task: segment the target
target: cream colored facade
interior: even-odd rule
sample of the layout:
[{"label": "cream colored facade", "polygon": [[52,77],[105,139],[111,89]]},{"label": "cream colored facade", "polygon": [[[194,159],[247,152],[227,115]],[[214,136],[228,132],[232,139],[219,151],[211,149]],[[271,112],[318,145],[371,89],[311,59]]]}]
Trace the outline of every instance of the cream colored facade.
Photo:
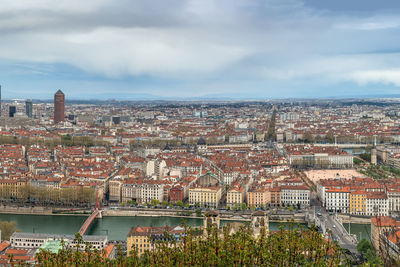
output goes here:
[{"label": "cream colored facade", "polygon": [[20,197],[22,187],[26,185],[26,181],[23,179],[0,179],[0,196],[3,197],[16,197],[16,198]]},{"label": "cream colored facade", "polygon": [[[155,243],[159,242],[159,241],[168,243],[168,246],[173,245],[168,241],[174,240],[181,243],[181,237],[185,234],[185,230],[182,226],[170,227],[167,226],[163,227],[139,227],[141,226],[131,228],[131,229],[127,236],[127,254],[132,255],[136,251],[139,257],[147,251],[152,251],[156,249]],[[167,233],[173,238],[166,237],[165,233]]]},{"label": "cream colored facade", "polygon": [[112,201],[116,201],[120,202],[121,201],[122,193],[122,181],[118,180],[110,180],[109,183],[109,200]]},{"label": "cream colored facade", "polygon": [[221,186],[216,186],[214,187],[199,187],[189,188],[189,203],[193,205],[197,203],[201,206],[213,207],[217,207],[219,202],[221,198],[222,190]]},{"label": "cream colored facade", "polygon": [[247,204],[250,208],[252,206],[256,207],[259,207],[264,206],[265,208],[268,203],[268,190],[264,188],[260,188],[258,189],[251,189],[251,190],[247,192]]},{"label": "cream colored facade", "polygon": [[244,201],[244,191],[242,187],[241,187],[237,189],[230,189],[227,193],[227,206],[232,207],[236,205],[241,205]]},{"label": "cream colored facade", "polygon": [[147,250],[152,251],[153,249],[153,245],[149,238],[150,237],[146,234],[147,235],[141,235],[129,236],[127,239],[127,251],[128,255],[132,255],[132,254],[135,248],[136,249],[139,257]]}]

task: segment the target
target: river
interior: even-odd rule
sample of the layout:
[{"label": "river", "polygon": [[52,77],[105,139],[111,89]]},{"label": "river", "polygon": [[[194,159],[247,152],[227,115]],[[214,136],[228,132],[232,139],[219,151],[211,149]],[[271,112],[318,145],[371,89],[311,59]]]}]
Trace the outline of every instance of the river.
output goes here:
[{"label": "river", "polygon": [[[35,215],[0,214],[0,221],[17,221],[17,229],[23,232],[27,232],[59,234],[76,234],[88,216]],[[131,217],[111,217],[107,216],[100,219],[95,219],[86,234],[91,235],[103,235],[108,234],[109,240],[126,240],[126,236],[131,227],[139,225],[142,226],[164,226],[167,224],[171,226],[181,225],[183,218],[165,217],[147,217],[143,216]],[[184,218],[186,224],[193,226],[202,226],[202,219]],[[270,225],[270,230],[275,231],[279,229],[279,223],[271,222]],[[227,221],[222,221],[221,224],[224,225]]]},{"label": "river", "polygon": [[[371,228],[370,224],[360,224],[352,223],[350,226],[350,232],[351,234],[355,234],[357,236],[357,240],[359,241],[364,238],[370,241],[370,234]],[[343,223],[343,225],[348,232],[349,230],[349,223]]]}]

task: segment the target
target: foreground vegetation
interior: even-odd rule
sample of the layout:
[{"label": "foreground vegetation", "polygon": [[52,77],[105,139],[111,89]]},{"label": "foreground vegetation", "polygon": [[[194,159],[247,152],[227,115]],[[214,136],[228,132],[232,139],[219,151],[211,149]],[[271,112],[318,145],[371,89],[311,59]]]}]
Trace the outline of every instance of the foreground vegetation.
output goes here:
[{"label": "foreground vegetation", "polygon": [[[87,250],[81,251],[74,249],[65,248],[57,254],[42,250],[37,256],[39,266],[349,266],[351,262],[342,249],[336,244],[324,239],[316,229],[307,230],[296,228],[291,223],[288,228],[281,227],[279,231],[269,235],[262,231],[257,239],[249,226],[242,226],[235,234],[230,234],[230,226],[223,227],[222,233],[215,228],[207,229],[207,236],[199,235],[192,228],[186,228],[185,234],[181,238],[181,242],[178,242],[173,238],[166,235],[165,239],[170,241],[169,243],[156,241],[156,251],[147,251],[139,258],[136,250],[130,255],[126,256],[118,249],[115,260],[105,259],[104,252]],[[77,242],[82,242],[81,236],[77,235]]]},{"label": "foreground vegetation", "polygon": [[17,225],[16,221],[0,221],[0,226],[1,240],[9,240],[12,234],[16,231],[17,231],[16,226]]}]

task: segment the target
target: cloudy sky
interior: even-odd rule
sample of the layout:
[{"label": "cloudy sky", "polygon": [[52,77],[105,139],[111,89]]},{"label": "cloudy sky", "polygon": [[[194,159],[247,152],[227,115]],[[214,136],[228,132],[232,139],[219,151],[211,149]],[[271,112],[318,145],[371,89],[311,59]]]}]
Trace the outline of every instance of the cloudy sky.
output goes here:
[{"label": "cloudy sky", "polygon": [[358,96],[400,94],[400,1],[369,0],[141,0],[2,0],[0,7],[0,81],[3,91],[3,98],[51,98],[56,89],[62,89],[69,98],[102,99],[175,99],[199,97],[210,98],[270,98]]}]

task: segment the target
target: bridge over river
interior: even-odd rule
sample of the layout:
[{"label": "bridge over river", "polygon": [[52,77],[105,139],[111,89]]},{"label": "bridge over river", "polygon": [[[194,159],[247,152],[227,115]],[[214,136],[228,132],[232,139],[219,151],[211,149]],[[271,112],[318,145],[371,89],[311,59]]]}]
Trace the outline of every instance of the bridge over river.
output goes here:
[{"label": "bridge over river", "polygon": [[98,217],[101,218],[102,216],[102,210],[101,210],[99,205],[98,198],[97,198],[95,207],[93,213],[89,216],[81,227],[79,231],[79,233],[82,237],[85,234],[91,224],[94,220],[94,219]]}]

